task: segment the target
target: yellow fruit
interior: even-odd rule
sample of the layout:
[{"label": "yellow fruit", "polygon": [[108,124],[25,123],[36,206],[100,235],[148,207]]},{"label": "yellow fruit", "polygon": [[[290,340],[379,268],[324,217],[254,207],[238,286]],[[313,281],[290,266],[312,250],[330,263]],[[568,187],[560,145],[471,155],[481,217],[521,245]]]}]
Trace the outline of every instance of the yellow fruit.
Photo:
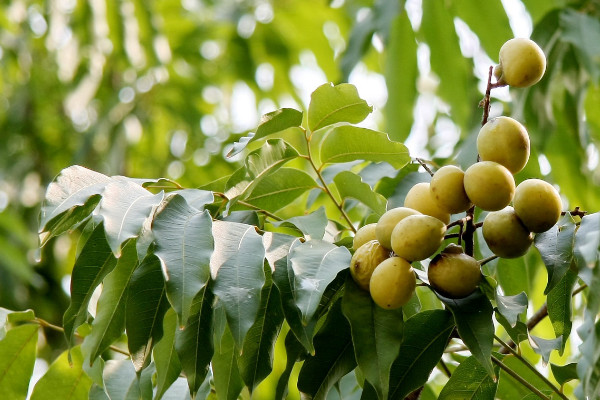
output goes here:
[{"label": "yellow fruit", "polygon": [[444,295],[453,298],[460,298],[465,297],[474,291],[479,283],[481,276],[479,264],[474,258],[465,254],[461,246],[451,244],[440,253],[433,258],[428,268],[428,276],[431,286]]},{"label": "yellow fruit", "polygon": [[448,165],[442,167],[436,171],[431,180],[430,185],[431,194],[439,208],[448,213],[452,214],[466,211],[471,207],[471,203],[464,189],[464,173],[458,166]]},{"label": "yellow fruit", "polygon": [[351,275],[355,282],[364,290],[369,290],[369,283],[373,272],[378,264],[390,257],[390,252],[382,246],[375,240],[371,240],[359,247],[355,252],[351,259],[350,270]]},{"label": "yellow fruit", "polygon": [[377,222],[375,231],[376,237],[380,244],[386,248],[391,250],[391,235],[394,228],[401,220],[407,216],[421,214],[420,212],[410,208],[404,207],[398,207],[389,210],[383,214]]},{"label": "yellow fruit", "polygon": [[504,166],[513,174],[515,174],[524,168],[529,158],[530,150],[530,143],[528,134],[525,128],[517,121],[509,117],[502,116],[490,119],[480,130],[477,139],[477,149],[482,161],[494,161]]},{"label": "yellow fruit", "polygon": [[491,211],[495,211],[500,210],[510,204],[515,192],[515,184],[514,179],[510,171],[503,166],[493,161],[482,161],[474,164],[465,171],[464,184],[465,190],[472,203],[484,210]]},{"label": "yellow fruit", "polygon": [[354,237],[353,242],[353,249],[356,250],[361,246],[367,242],[371,240],[375,240],[376,238],[375,231],[376,223],[371,223],[364,226],[358,229]]},{"label": "yellow fruit", "polygon": [[422,182],[414,185],[408,192],[405,198],[404,207],[411,208],[420,212],[423,214],[437,218],[445,224],[448,224],[450,220],[450,213],[443,210],[438,206],[433,197],[430,190],[430,184],[427,182]]},{"label": "yellow fruit", "polygon": [[379,264],[376,268],[371,277],[370,284],[370,294],[375,303],[381,307],[387,309],[395,309],[400,307],[407,303],[413,295],[416,285],[416,278],[413,270],[409,262],[399,257],[391,257]]},{"label": "yellow fruit", "polygon": [[446,230],[446,225],[437,218],[426,215],[412,215],[406,217],[398,223],[392,232],[391,240],[394,253],[398,256],[410,261],[419,261],[429,257],[435,253],[443,241]]},{"label": "yellow fruit", "polygon": [[539,179],[529,179],[522,182],[517,186],[513,203],[515,211],[525,226],[531,231],[536,233],[545,232],[555,225],[560,217],[562,208],[561,198],[556,190],[551,184]]},{"label": "yellow fruit", "polygon": [[512,207],[509,206],[501,210],[489,213],[484,220],[482,232],[485,241],[492,252],[496,255],[503,258],[514,258],[519,257],[525,254],[533,242],[533,235],[523,224]]},{"label": "yellow fruit", "polygon": [[536,43],[529,39],[525,38],[515,38],[507,41],[501,48],[499,54],[499,64],[496,68],[495,74],[498,78],[498,82],[516,87],[527,87],[536,83],[543,77],[546,67],[546,57],[542,50]]}]

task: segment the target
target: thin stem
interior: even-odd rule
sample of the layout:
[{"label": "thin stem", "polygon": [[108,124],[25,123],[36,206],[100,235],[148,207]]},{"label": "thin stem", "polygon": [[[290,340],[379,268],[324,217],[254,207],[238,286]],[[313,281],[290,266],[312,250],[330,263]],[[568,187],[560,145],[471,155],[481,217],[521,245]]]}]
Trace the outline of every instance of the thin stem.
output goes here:
[{"label": "thin stem", "polygon": [[439,365],[438,363],[438,368],[449,378],[450,378],[452,374],[451,372],[444,361],[440,357]]},{"label": "thin stem", "polygon": [[433,176],[434,174],[423,159],[419,158],[415,158],[415,160],[431,175],[429,176]]},{"label": "thin stem", "polygon": [[239,200],[237,203],[246,207],[250,208],[267,216],[277,221],[282,221],[283,219],[272,213],[244,201]]},{"label": "thin stem", "polygon": [[491,360],[512,377],[528,389],[533,393],[534,393],[541,398],[546,400],[550,400],[550,398],[540,391],[535,387],[510,368],[504,364],[499,359],[492,355]]},{"label": "thin stem", "polygon": [[479,261],[480,266],[492,261],[497,258],[499,257],[495,255],[493,255]]}]

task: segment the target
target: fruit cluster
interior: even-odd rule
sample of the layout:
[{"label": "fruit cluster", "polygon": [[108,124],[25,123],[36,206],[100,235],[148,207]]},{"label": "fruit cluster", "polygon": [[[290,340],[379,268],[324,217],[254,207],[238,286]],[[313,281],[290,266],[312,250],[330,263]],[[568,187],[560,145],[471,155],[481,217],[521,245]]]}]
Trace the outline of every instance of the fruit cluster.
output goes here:
[{"label": "fruit cluster", "polygon": [[[416,277],[410,263],[429,258],[435,254],[443,243],[452,214],[466,212],[472,220],[474,206],[488,212],[482,225],[484,239],[491,251],[498,257],[512,258],[524,255],[533,242],[533,234],[546,231],[556,224],[561,214],[562,204],[559,194],[551,184],[539,179],[528,179],[515,186],[514,175],[526,166],[530,153],[529,136],[523,124],[509,117],[502,116],[486,120],[477,137],[478,161],[464,171],[457,166],[445,165],[432,174],[431,181],[416,184],[407,193],[403,206],[387,210],[376,223],[365,225],[357,231],[353,242],[354,254],[351,261],[350,271],[353,278],[360,287],[369,291],[374,302],[383,308],[392,309],[404,305],[411,297],[416,286]],[[473,292],[481,279],[480,262],[465,252],[460,244],[450,244],[430,261],[427,273],[430,285],[441,294],[453,298],[462,298]],[[500,50],[500,64],[493,70],[498,82],[494,86],[510,85],[517,87],[526,87],[538,82],[544,74],[546,61],[543,53],[534,41],[518,38],[507,41]]]}]

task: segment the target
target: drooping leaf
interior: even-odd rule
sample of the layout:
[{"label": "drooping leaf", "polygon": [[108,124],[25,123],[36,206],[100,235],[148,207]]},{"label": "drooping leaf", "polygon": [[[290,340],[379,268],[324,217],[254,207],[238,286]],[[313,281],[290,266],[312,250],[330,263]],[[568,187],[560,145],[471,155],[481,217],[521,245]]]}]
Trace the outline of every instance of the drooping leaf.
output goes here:
[{"label": "drooping leaf", "polygon": [[213,343],[213,331],[212,327],[213,313],[212,305],[213,307],[214,296],[211,290],[211,284],[204,286],[194,299],[191,308],[191,314],[185,326],[182,330],[177,330],[175,336],[175,347],[184,373],[187,379],[190,393],[194,396],[204,381],[208,373],[209,364],[214,352]]},{"label": "drooping leaf", "polygon": [[[574,251],[577,261],[580,277],[588,286],[592,286],[592,282],[594,278],[595,267],[598,262],[598,250],[600,247],[600,213],[594,213],[583,217],[575,238],[575,247]],[[600,304],[600,301],[595,304]]]},{"label": "drooping leaf", "polygon": [[566,341],[571,332],[572,322],[572,313],[571,308],[573,288],[578,279],[577,275],[573,270],[568,270],[559,283],[555,285],[553,289],[548,293],[547,302],[548,315],[552,324],[556,337],[560,337],[564,338],[561,343],[561,347],[558,354],[562,355]]},{"label": "drooping leaf", "polygon": [[372,107],[367,104],[365,100],[361,99],[355,86],[347,83],[343,83],[335,86],[329,83],[327,83],[318,87],[311,95],[311,99],[308,110],[308,127],[312,132],[329,125],[340,122],[358,123],[362,121],[368,114],[372,112]]},{"label": "drooping leaf", "polygon": [[288,390],[288,385],[292,371],[296,363],[304,359],[307,355],[305,347],[300,343],[292,331],[288,331],[285,338],[286,362],[286,366],[284,370],[280,375],[277,385],[275,399],[278,400],[284,400],[287,398]]},{"label": "drooping leaf", "polygon": [[490,376],[495,377],[491,359],[491,354],[493,342],[494,328],[492,318],[493,308],[489,300],[478,290],[472,294],[462,299],[451,299],[438,295],[439,299],[440,298],[453,314],[457,329],[461,338],[472,354],[481,364],[486,370]]},{"label": "drooping leaf", "polygon": [[401,168],[410,161],[408,150],[402,143],[390,140],[387,134],[369,129],[346,125],[334,127],[323,140],[321,146],[320,157],[322,164],[337,163],[343,163],[358,160],[363,160],[377,162],[387,162],[396,168]]},{"label": "drooping leaf", "polygon": [[114,269],[105,278],[103,284],[103,289],[98,301],[97,309],[97,313],[92,325],[90,334],[86,336],[82,345],[82,350],[87,359],[89,355],[90,365],[102,353],[117,339],[121,336],[125,328],[125,308],[127,300],[127,289],[132,275],[135,269],[138,265],[137,253],[134,240],[129,240],[123,247],[121,254]]},{"label": "drooping leaf", "polygon": [[325,323],[314,338],[315,348],[315,355],[309,357],[305,360],[298,377],[298,389],[307,399],[321,400],[326,398],[329,391],[336,382],[356,367],[350,327],[341,310],[341,301],[337,301],[328,313]]},{"label": "drooping leaf", "polygon": [[591,15],[571,9],[566,9],[561,12],[560,19],[560,25],[563,30],[561,36],[561,40],[568,42],[574,45],[581,59],[583,65],[591,76],[596,80],[600,74],[600,67],[597,65],[600,57],[600,23],[597,18]]},{"label": "drooping leaf", "polygon": [[297,228],[302,234],[306,235],[312,239],[321,239],[324,237],[325,231],[328,221],[325,208],[321,207],[310,214],[292,217],[283,221],[273,222],[273,226],[282,226]]},{"label": "drooping leaf", "polygon": [[244,384],[239,372],[237,364],[237,350],[231,332],[227,326],[220,342],[220,346],[215,347],[215,353],[212,362],[213,377],[218,400],[236,400],[242,389]]},{"label": "drooping leaf", "polygon": [[182,189],[170,193],[171,196],[176,194],[184,198],[188,205],[198,210],[203,210],[205,205],[214,202],[214,195],[212,191],[196,189]]},{"label": "drooping leaf", "polygon": [[144,259],[133,273],[128,290],[126,308],[126,327],[128,342],[128,346],[135,369],[138,373],[150,363],[150,358],[153,347],[163,334],[163,317],[169,306],[166,296],[165,282],[159,259],[155,255],[150,255]]},{"label": "drooping leaf", "polygon": [[514,343],[519,343],[524,340],[527,340],[529,336],[529,332],[526,324],[521,321],[517,321],[514,325],[509,322],[503,314],[496,312],[495,315],[496,320],[502,325]]},{"label": "drooping leaf", "polygon": [[410,393],[424,384],[428,379],[431,372],[440,360],[454,326],[451,313],[441,310],[427,310],[414,315],[405,321],[403,332],[403,339],[398,356],[392,365],[390,379],[389,400],[395,400],[403,399]]},{"label": "drooping leaf", "polygon": [[289,257],[295,277],[294,286],[294,293],[295,301],[302,314],[302,319],[305,324],[309,321],[315,312],[320,302],[321,298],[327,287],[334,279],[340,271],[347,268],[350,264],[351,255],[347,248],[343,247],[338,247],[328,242],[320,240],[310,240],[295,247],[290,253]]},{"label": "drooping leaf", "polygon": [[392,364],[398,355],[402,341],[403,314],[401,309],[393,310],[386,310],[376,305],[371,298],[370,294],[359,288],[351,277],[346,280],[344,296],[342,302],[342,311],[350,323],[353,342],[357,362],[366,379],[375,389],[379,399],[387,399],[389,384],[390,371]]},{"label": "drooping leaf", "polygon": [[134,368],[130,360],[126,359],[119,360],[107,360],[105,366],[103,373],[104,384],[104,388],[109,400],[132,400],[141,398],[141,391],[138,379]]},{"label": "drooping leaf", "polygon": [[140,185],[125,179],[115,179],[106,185],[102,193],[102,199],[99,204],[96,213],[102,217],[108,241],[114,253],[118,255],[120,251],[121,244],[126,240],[138,236],[141,230],[145,220],[149,217],[153,209],[163,200],[164,196],[163,192],[154,195]]},{"label": "drooping leaf", "polygon": [[16,400],[25,399],[28,391],[29,382],[32,375],[36,356],[36,348],[38,337],[38,325],[31,324],[27,324],[10,329],[5,336],[0,342],[0,398],[5,399],[14,399]]},{"label": "drooping leaf", "polygon": [[[178,377],[173,383],[165,393],[162,399],[167,400],[191,400],[191,397],[189,393],[189,390],[186,379],[182,377]],[[206,400],[209,394],[199,391],[194,400]],[[207,384],[207,389],[210,394],[210,384]]]},{"label": "drooping leaf", "polygon": [[[177,379],[181,370],[181,364],[175,348],[175,332],[178,328],[177,319],[177,315],[171,307],[165,314],[163,320],[163,336],[153,348],[153,357],[156,368],[156,394],[153,400],[160,400],[167,390]],[[190,393],[186,383],[186,388],[185,392]]]},{"label": "drooping leaf", "polygon": [[542,357],[543,364],[546,365],[549,361],[550,355],[553,350],[559,350],[564,349],[564,343],[563,345],[564,338],[561,336],[554,339],[545,339],[529,335],[529,342],[533,350]]},{"label": "drooping leaf", "polygon": [[214,245],[212,233],[212,219],[208,211],[200,211],[189,206],[183,197],[175,195],[155,218],[152,229],[156,242],[155,253],[164,265],[167,276],[166,286],[169,302],[178,314],[180,326],[184,326],[190,314],[190,308],[194,298],[206,284],[210,277],[210,258],[212,254]]},{"label": "drooping leaf", "polygon": [[497,292],[495,292],[495,296],[496,302],[498,306],[498,310],[506,319],[510,325],[514,327],[518,320],[519,315],[523,313],[527,309],[528,303],[527,295],[523,292],[519,293],[518,295],[508,296],[501,295]]},{"label": "drooping leaf", "polygon": [[540,253],[548,272],[548,283],[544,292],[546,295],[559,283],[570,268],[574,256],[573,251],[575,236],[575,225],[571,217],[565,217],[556,225],[547,231],[536,235],[534,244]]},{"label": "drooping leaf", "polygon": [[552,374],[560,386],[564,385],[564,384],[569,381],[578,379],[576,367],[577,367],[577,363],[571,363],[561,366],[556,364],[550,363]]},{"label": "drooping leaf", "polygon": [[79,347],[74,347],[67,351],[63,352],[60,356],[53,361],[49,368],[36,384],[31,394],[31,400],[42,400],[51,399],[72,400],[87,399],[89,391],[93,382],[85,373],[82,368],[83,358]]},{"label": "drooping leaf", "polygon": [[245,338],[241,354],[238,360],[238,366],[243,379],[250,392],[271,373],[273,367],[274,349],[275,342],[279,333],[283,319],[283,313],[281,309],[281,302],[278,289],[272,282],[270,267],[265,268],[266,281],[261,293],[261,302],[255,322],[249,330]]},{"label": "drooping leaf", "polygon": [[379,216],[386,212],[386,208],[387,200],[380,194],[375,192],[367,183],[363,182],[360,176],[350,171],[343,171],[335,176],[334,181],[339,194],[342,199],[349,198],[353,198],[358,200],[369,207]]},{"label": "drooping leaf", "polygon": [[215,277],[214,293],[220,300],[225,308],[228,323],[237,347],[241,348],[246,334],[255,321],[260,305],[261,290],[265,280],[263,268],[265,256],[265,250],[261,236],[257,234],[254,226],[230,222],[215,221],[213,225],[213,235],[215,239],[215,251],[211,261],[211,272]]},{"label": "drooping leaf", "polygon": [[[441,391],[438,400],[468,399],[479,400],[494,400],[499,381],[493,379],[475,357],[471,356],[459,364],[459,366],[453,372],[449,380]],[[498,375],[499,371],[499,367],[495,365],[495,374]]]},{"label": "drooping leaf", "polygon": [[79,256],[76,261],[71,276],[71,301],[69,306],[63,316],[63,325],[67,342],[71,345],[75,331],[87,318],[88,312],[87,310],[89,302],[96,288],[113,269],[117,262],[107,241],[103,226],[100,223],[93,231],[81,251]]}]

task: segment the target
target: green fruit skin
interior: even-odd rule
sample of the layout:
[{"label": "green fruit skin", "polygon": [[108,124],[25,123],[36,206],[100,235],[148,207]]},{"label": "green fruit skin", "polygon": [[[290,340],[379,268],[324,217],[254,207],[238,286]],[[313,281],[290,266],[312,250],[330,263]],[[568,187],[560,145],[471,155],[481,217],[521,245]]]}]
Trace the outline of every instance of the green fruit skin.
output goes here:
[{"label": "green fruit skin", "polygon": [[393,230],[391,239],[392,243],[392,249],[396,255],[409,261],[419,261],[429,257],[435,253],[443,241],[446,230],[446,225],[437,218],[426,215],[412,215],[405,218],[399,222]]},{"label": "green fruit skin", "polygon": [[516,213],[527,228],[533,232],[538,233],[547,231],[557,223],[561,215],[562,203],[560,196],[556,190],[551,184],[539,179],[527,179],[519,184],[516,189],[513,204]]},{"label": "green fruit skin", "polygon": [[439,207],[431,194],[429,182],[422,182],[414,185],[408,192],[404,201],[404,207],[411,208],[420,212],[423,214],[437,218],[445,224],[448,224],[450,220],[450,214]]},{"label": "green fruit skin", "polygon": [[350,266],[350,272],[352,277],[359,287],[365,291],[369,291],[369,283],[373,272],[379,263],[390,257],[390,251],[381,246],[377,240],[371,240],[359,247],[352,256]]},{"label": "green fruit skin", "polygon": [[431,194],[439,208],[448,213],[453,214],[463,212],[469,209],[472,204],[464,189],[464,172],[458,167],[452,165],[448,165],[442,167],[436,171],[431,180],[430,185]]},{"label": "green fruit skin", "polygon": [[481,160],[486,161],[494,161],[506,167],[512,174],[516,174],[523,169],[528,161],[530,153],[530,143],[529,136],[524,126],[517,121],[509,117],[501,116],[489,120],[480,130],[477,139],[477,149]]},{"label": "green fruit skin", "polygon": [[491,251],[496,255],[503,258],[516,258],[526,254],[533,241],[533,235],[525,226],[519,218],[512,207],[509,206],[499,211],[490,212],[484,220],[482,231],[483,237]]},{"label": "green fruit skin", "polygon": [[391,235],[394,228],[401,220],[410,215],[416,215],[421,214],[420,212],[410,208],[404,207],[397,207],[387,211],[381,216],[376,225],[375,233],[376,237],[380,244],[386,248],[391,250]]},{"label": "green fruit skin", "polygon": [[481,161],[472,165],[465,171],[464,184],[465,190],[470,200],[478,207],[487,211],[495,211],[500,210],[510,204],[515,192],[515,184],[514,179],[510,171],[500,164],[492,161]]},{"label": "green fruit skin", "polygon": [[353,250],[357,251],[356,250],[368,241],[377,239],[375,232],[376,227],[376,223],[373,223],[362,226],[364,227],[359,228],[354,237],[353,242]]},{"label": "green fruit skin", "polygon": [[373,300],[377,305],[385,309],[395,309],[401,307],[409,301],[415,291],[416,285],[416,279],[414,271],[409,262],[399,257],[392,257],[378,264],[371,277],[370,284],[370,293]]},{"label": "green fruit skin", "polygon": [[444,251],[434,257],[428,268],[428,278],[431,286],[439,292],[451,298],[463,298],[475,291],[481,279],[481,274],[479,264],[474,258],[463,253],[451,253]]},{"label": "green fruit skin", "polygon": [[498,82],[521,88],[530,86],[536,83],[543,77],[546,67],[546,57],[542,50],[536,43],[529,39],[523,38],[515,38],[507,41],[501,48],[499,54],[499,70],[500,76]]}]

